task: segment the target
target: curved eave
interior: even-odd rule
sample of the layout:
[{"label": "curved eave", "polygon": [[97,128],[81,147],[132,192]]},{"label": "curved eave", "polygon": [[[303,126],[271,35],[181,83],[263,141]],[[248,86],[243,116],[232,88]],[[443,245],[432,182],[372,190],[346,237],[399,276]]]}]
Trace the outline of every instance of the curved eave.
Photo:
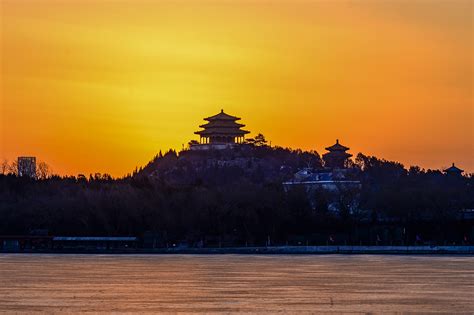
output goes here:
[{"label": "curved eave", "polygon": [[348,158],[354,156],[351,154],[346,152],[338,151],[333,151],[331,152],[330,152],[323,154],[323,158],[326,157],[341,157]]},{"label": "curved eave", "polygon": [[462,170],[456,167],[451,167],[445,170],[444,171],[444,172],[451,173],[461,173],[465,171],[463,170]]},{"label": "curved eave", "polygon": [[246,125],[233,122],[231,125],[226,125],[226,123],[222,124],[217,123],[219,122],[213,123],[215,122],[211,122],[198,126],[201,128],[239,128],[246,127],[244,126]]},{"label": "curved eave", "polygon": [[230,121],[236,121],[241,119],[241,118],[229,115],[223,112],[221,112],[217,114],[216,115],[205,118],[204,119],[204,120],[209,121],[221,120]]},{"label": "curved eave", "polygon": [[335,144],[335,145],[328,147],[324,148],[328,151],[346,151],[350,149],[350,148],[344,146],[339,144]]},{"label": "curved eave", "polygon": [[222,118],[216,117],[212,116],[214,117],[208,117],[203,119],[203,120],[210,121],[222,120],[229,121],[237,121],[242,119],[237,117],[229,118]]},{"label": "curved eave", "polygon": [[196,134],[202,136],[239,136],[244,135],[250,133],[249,131],[243,130],[234,130],[224,131],[220,130],[220,131],[211,130],[207,129],[208,130],[203,130],[194,132],[194,134]]}]

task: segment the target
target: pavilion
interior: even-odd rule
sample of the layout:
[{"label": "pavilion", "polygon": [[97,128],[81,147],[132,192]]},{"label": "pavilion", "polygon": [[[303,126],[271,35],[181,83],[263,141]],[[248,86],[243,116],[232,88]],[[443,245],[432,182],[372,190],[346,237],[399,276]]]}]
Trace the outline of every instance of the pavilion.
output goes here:
[{"label": "pavilion", "polygon": [[204,130],[194,132],[200,136],[200,144],[215,145],[228,145],[244,143],[245,135],[250,132],[242,129],[245,125],[235,122],[241,119],[240,118],[226,114],[222,109],[221,112],[211,117],[204,118],[208,123],[198,126]]},{"label": "pavilion", "polygon": [[452,166],[444,170],[445,173],[450,176],[461,176],[464,171],[461,169],[457,167],[456,167],[454,163],[452,163]]},{"label": "pavilion", "polygon": [[327,168],[345,168],[346,160],[352,156],[352,154],[345,152],[350,149],[340,144],[339,145],[339,140],[337,139],[335,144],[329,147],[325,148],[325,149],[330,152],[323,154],[323,159]]}]

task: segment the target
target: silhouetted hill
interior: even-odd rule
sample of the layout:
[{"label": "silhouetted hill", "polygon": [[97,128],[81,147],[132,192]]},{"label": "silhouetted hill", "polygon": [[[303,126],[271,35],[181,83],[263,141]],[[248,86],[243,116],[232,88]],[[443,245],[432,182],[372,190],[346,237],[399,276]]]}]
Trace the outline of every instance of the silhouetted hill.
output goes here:
[{"label": "silhouetted hill", "polygon": [[305,168],[322,168],[321,158],[318,153],[314,151],[309,152],[305,151],[287,149],[279,147],[241,145],[236,147],[223,150],[204,150],[200,151],[186,150],[177,153],[171,150],[163,155],[159,154],[142,169],[136,172],[132,177],[139,178],[148,177],[155,180],[160,180],[172,185],[219,185],[238,181],[245,179],[256,184],[280,183],[291,178],[298,169]]},{"label": "silhouetted hill", "polygon": [[[202,244],[206,246],[229,245],[262,245],[271,240],[272,244],[401,244],[425,242],[443,244],[447,242],[468,243],[474,238],[473,216],[474,202],[474,176],[449,176],[440,172],[412,167],[408,169],[399,163],[359,154],[349,165],[362,183],[360,190],[345,192],[330,196],[324,189],[309,193],[302,186],[286,191],[281,184],[301,168],[322,168],[318,153],[264,146],[242,145],[230,150],[169,152],[157,156],[143,168],[124,178],[114,179],[107,175],[96,174],[86,177],[52,177],[36,180],[9,175],[0,175],[0,234],[27,234],[34,230],[43,229],[54,235],[127,235],[138,236],[153,235],[160,246],[183,241],[190,245]],[[332,211],[328,205],[330,199],[338,204],[338,211]]]}]

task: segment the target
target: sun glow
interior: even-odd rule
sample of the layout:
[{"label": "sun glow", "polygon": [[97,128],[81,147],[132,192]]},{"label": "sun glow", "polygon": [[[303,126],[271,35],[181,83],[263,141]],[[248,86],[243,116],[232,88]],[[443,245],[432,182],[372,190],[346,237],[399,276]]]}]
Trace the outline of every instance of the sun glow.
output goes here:
[{"label": "sun glow", "polygon": [[322,150],[340,137],[355,153],[359,151],[424,167],[440,168],[454,161],[467,171],[474,172],[473,123],[473,10],[471,1],[437,2],[407,2],[245,1],[163,1],[129,0],[115,1],[1,0],[1,158],[13,159],[19,155],[33,155],[47,162],[60,174],[107,172],[117,176],[122,175],[145,163],[161,149],[179,148],[193,138],[203,117],[215,114],[223,107],[230,114],[239,116],[253,134],[262,132],[276,145]]}]

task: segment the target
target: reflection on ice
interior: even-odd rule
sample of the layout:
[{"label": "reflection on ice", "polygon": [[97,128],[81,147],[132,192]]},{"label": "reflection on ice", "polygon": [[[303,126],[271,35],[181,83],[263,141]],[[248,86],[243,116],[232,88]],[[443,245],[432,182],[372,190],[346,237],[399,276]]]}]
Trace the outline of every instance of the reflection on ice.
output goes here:
[{"label": "reflection on ice", "polygon": [[263,312],[272,313],[283,311],[289,313],[304,312],[470,312],[474,311],[474,257],[420,256],[342,255],[261,256],[245,255],[10,255],[0,255],[0,310],[9,313],[21,313],[134,312],[147,313],[168,312]]}]

